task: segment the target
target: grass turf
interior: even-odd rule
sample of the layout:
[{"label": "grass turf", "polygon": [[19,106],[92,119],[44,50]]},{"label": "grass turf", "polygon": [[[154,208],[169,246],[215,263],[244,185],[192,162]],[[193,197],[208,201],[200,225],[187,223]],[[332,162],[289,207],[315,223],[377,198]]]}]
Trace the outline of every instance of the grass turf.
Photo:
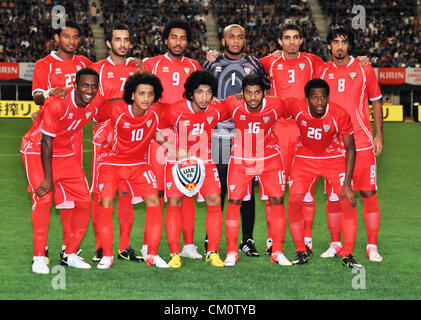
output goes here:
[{"label": "grass turf", "polygon": [[[61,273],[54,268],[59,262],[62,229],[58,210],[52,209],[48,241],[51,271],[57,271],[48,275],[36,275],[31,272],[30,264],[32,256],[32,229],[30,213],[31,202],[30,195],[26,191],[26,177],[19,151],[21,138],[31,124],[29,120],[0,119],[1,149],[0,153],[1,221],[0,244],[0,300],[52,299],[57,300],[86,299],[197,300],[232,300],[326,299],[353,300],[380,299],[421,299],[421,272],[419,267],[421,259],[417,252],[420,247],[419,229],[421,231],[420,189],[421,173],[419,163],[421,152],[419,145],[421,127],[420,123],[385,123],[385,150],[378,160],[379,201],[382,215],[379,237],[379,249],[385,260],[381,263],[370,263],[365,256],[365,228],[362,216],[362,203],[358,201],[359,222],[354,255],[365,268],[364,273],[354,273],[349,269],[342,267],[339,258],[323,259],[318,256],[328,247],[329,235],[325,215],[325,199],[320,180],[316,190],[316,211],[313,232],[314,257],[304,266],[283,267],[269,263],[269,257],[264,255],[267,229],[263,202],[257,201],[254,237],[261,258],[250,258],[240,253],[238,266],[231,268],[213,268],[202,260],[183,259],[183,267],[178,270],[162,270],[142,264],[115,259],[113,268],[103,271],[93,268],[89,270],[64,269],[64,282],[56,282]],[[139,251],[142,242],[145,209],[143,204],[135,205],[135,217],[130,245]],[[205,206],[198,203],[196,211],[195,243],[202,253],[205,231]],[[90,263],[95,250],[95,241],[91,223],[81,246],[82,250],[81,256]],[[91,157],[89,140],[91,131],[89,125],[85,130],[85,168],[89,182]],[[294,254],[294,246],[287,226],[284,254],[292,260]],[[162,257],[168,260],[168,248],[164,230],[159,251]],[[223,232],[220,249],[222,260],[226,252],[225,235]],[[115,215],[115,250],[118,242],[118,222]],[[65,284],[64,290],[54,288],[54,283]]]}]

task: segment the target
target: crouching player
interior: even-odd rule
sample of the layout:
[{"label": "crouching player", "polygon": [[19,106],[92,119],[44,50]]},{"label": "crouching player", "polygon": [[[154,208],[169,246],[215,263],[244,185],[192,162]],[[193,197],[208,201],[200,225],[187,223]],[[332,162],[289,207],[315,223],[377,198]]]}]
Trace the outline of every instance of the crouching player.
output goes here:
[{"label": "crouching player", "polygon": [[149,229],[148,236],[149,251],[146,260],[146,264],[168,269],[168,265],[158,254],[158,249],[162,232],[162,212],[158,196],[158,191],[155,176],[150,165],[146,162],[146,155],[151,139],[155,138],[166,148],[168,144],[159,138],[158,125],[158,114],[154,111],[153,104],[159,100],[163,90],[160,80],[154,75],[147,73],[140,73],[129,77],[124,89],[123,101],[116,101],[108,105],[97,121],[104,121],[110,119],[111,132],[110,139],[103,147],[98,160],[97,187],[99,194],[100,204],[97,225],[103,252],[103,256],[98,264],[97,269],[109,269],[113,263],[113,222],[114,200],[118,185],[121,180],[127,185],[133,204],[140,202],[142,197],[146,207],[145,228]]},{"label": "crouching player", "polygon": [[[199,70],[192,73],[188,78],[185,84],[185,99],[173,104],[164,106],[160,115],[160,128],[171,128],[174,132],[174,141],[176,141],[176,147],[186,150],[188,157],[193,156],[199,158],[203,161],[205,169],[205,179],[199,192],[203,195],[207,205],[206,228],[208,236],[208,247],[206,255],[206,262],[216,267],[225,266],[218,253],[223,221],[222,215],[220,193],[220,182],[217,169],[211,158],[210,147],[211,132],[216,126],[218,122],[223,120],[223,111],[218,110],[218,104],[211,103],[212,98],[217,94],[217,82],[214,76],[208,72]],[[182,264],[180,252],[180,241],[182,206],[184,194],[177,187],[172,174],[173,167],[177,160],[170,155],[166,160],[165,179],[165,192],[168,203],[165,218],[165,225],[171,257],[168,265],[172,268],[180,268]]]},{"label": "crouching player", "polygon": [[305,245],[304,238],[303,200],[306,193],[318,177],[323,177],[330,183],[335,194],[339,194],[340,198],[329,197],[328,201],[339,202],[341,209],[341,223],[344,242],[344,246],[341,253],[343,265],[352,268],[359,268],[363,267],[353,258],[352,254],[356,236],[357,224],[356,198],[351,185],[356,153],[351,118],[345,109],[329,101],[329,85],[322,79],[313,79],[308,82],[305,87],[306,98],[301,100],[291,98],[286,100],[286,109],[296,121],[300,131],[300,137],[291,171],[288,207],[288,215],[290,228],[297,252],[292,264],[304,264],[308,262],[308,256]]},{"label": "crouching player", "polygon": [[283,200],[285,187],[283,163],[273,132],[273,127],[284,111],[284,103],[280,98],[272,97],[265,97],[266,84],[260,75],[248,75],[243,79],[242,86],[243,100],[237,100],[233,97],[227,98],[224,102],[225,108],[235,125],[236,131],[233,142],[228,170],[228,205],[226,211],[225,224],[227,243],[227,255],[224,262],[225,266],[233,266],[238,262],[237,243],[240,220],[240,209],[242,200],[250,191],[250,185],[256,175],[259,179],[261,193],[269,197],[271,208],[271,220],[269,233],[273,236],[271,262],[286,266],[293,265],[283,254],[282,248],[286,226],[285,210]]},{"label": "crouching player", "polygon": [[102,95],[97,95],[99,79],[98,72],[85,67],[76,73],[74,89],[68,89],[65,97],[54,96],[45,100],[44,107],[26,135],[22,138],[21,152],[29,183],[28,190],[32,195],[32,213],[34,252],[32,267],[34,273],[49,274],[45,252],[48,233],[50,210],[53,200],[57,209],[61,209],[62,213],[68,215],[71,222],[70,237],[61,260],[61,264],[71,267],[85,269],[92,268],[77,255],[76,251],[86,232],[90,217],[91,198],[82,165],[76,151],[76,138],[84,126],[96,116],[104,101]]}]

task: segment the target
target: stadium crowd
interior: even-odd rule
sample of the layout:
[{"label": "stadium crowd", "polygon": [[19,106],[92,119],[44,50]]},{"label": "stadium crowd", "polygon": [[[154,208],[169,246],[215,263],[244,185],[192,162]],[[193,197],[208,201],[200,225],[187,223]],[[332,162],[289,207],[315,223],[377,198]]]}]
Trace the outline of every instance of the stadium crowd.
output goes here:
[{"label": "stadium crowd", "polygon": [[417,5],[419,5],[419,1],[406,0],[400,1],[388,0],[377,3],[372,0],[345,1],[343,0],[328,0],[326,1],[319,1],[325,15],[330,18],[332,24],[344,24],[351,28],[353,17],[357,15],[352,13],[352,5],[362,5],[365,9],[365,18],[366,28],[355,33],[356,39],[356,43],[354,55],[370,55],[374,67],[419,67],[421,64],[421,27],[417,12]]},{"label": "stadium crowd", "polygon": [[[51,15],[52,7],[57,3],[50,1],[39,1],[34,0],[21,2],[4,1],[0,9],[0,61],[7,62],[33,62],[49,54],[51,51],[56,49],[56,45],[53,38],[53,31],[51,23]],[[81,33],[79,49],[79,54],[86,56],[91,60],[96,60],[94,48],[95,48],[94,37],[88,21],[88,0],[77,0],[75,1],[61,1],[60,4],[64,6],[66,10],[66,20],[75,21],[81,28]]]}]

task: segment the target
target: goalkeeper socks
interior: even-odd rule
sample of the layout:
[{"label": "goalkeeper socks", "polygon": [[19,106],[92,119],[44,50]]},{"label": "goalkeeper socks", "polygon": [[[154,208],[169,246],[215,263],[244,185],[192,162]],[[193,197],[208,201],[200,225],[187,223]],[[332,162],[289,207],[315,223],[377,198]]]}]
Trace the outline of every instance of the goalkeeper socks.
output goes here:
[{"label": "goalkeeper socks", "polygon": [[236,254],[238,251],[237,247],[238,243],[238,236],[240,221],[240,205],[236,205],[228,202],[225,219],[225,228],[227,243],[227,253],[235,252]]},{"label": "goalkeeper socks", "polygon": [[[76,251],[82,241],[87,229],[89,223],[90,217],[91,201],[75,201],[75,208],[71,209],[67,209],[67,211],[71,211],[70,215],[71,217],[71,234],[68,245],[66,246],[65,253],[70,254],[76,253]],[[66,211],[65,209],[61,212]]]},{"label": "goalkeeper socks", "polygon": [[97,221],[98,226],[97,227],[99,234],[100,241],[102,245],[103,251],[103,256],[113,256],[113,214],[114,208],[104,208],[100,205],[98,214]]},{"label": "goalkeeper socks", "polygon": [[131,197],[129,196],[118,195],[118,205],[117,210],[120,227],[119,240],[119,250],[122,251],[125,249],[130,247],[130,235],[134,218],[134,211],[133,206],[131,202]]},{"label": "goalkeeper socks", "polygon": [[341,242],[341,206],[339,201],[334,202],[328,201],[326,205],[326,209],[327,221],[329,229],[331,236],[331,242]]},{"label": "goalkeeper socks", "polygon": [[296,247],[296,251],[301,251],[306,252],[305,246],[304,239],[304,222],[302,210],[304,194],[290,194],[288,202],[288,217],[290,230]]},{"label": "goalkeeper socks", "polygon": [[380,210],[377,198],[377,194],[367,198],[362,197],[363,205],[363,217],[365,222],[367,233],[367,244],[377,245],[377,240],[380,223]]},{"label": "goalkeeper socks", "polygon": [[[181,214],[182,206],[172,206],[168,205],[165,216],[165,227],[169,248],[171,254],[177,254],[181,252],[180,247],[180,243],[181,221]],[[148,235],[150,232],[148,229]],[[148,255],[149,253],[149,249],[148,247]]]},{"label": "goalkeeper socks", "polygon": [[284,203],[280,205],[271,205],[271,229],[270,233],[272,236],[272,252],[283,252],[283,244],[285,237],[286,223],[285,208]]},{"label": "goalkeeper socks", "polygon": [[92,215],[92,221],[94,233],[96,241],[96,250],[97,250],[102,247],[101,246],[100,237],[98,227],[99,212],[100,208],[100,203],[99,194],[95,192],[93,193],[92,208],[91,206]]},{"label": "goalkeeper socks", "polygon": [[208,237],[208,247],[207,251],[210,252],[215,251],[219,251],[219,244],[222,232],[222,226],[223,222],[222,211],[220,205],[213,206],[207,206],[206,225],[206,229]]},{"label": "goalkeeper socks", "polygon": [[33,256],[45,256],[45,250],[47,243],[50,215],[50,210],[52,202],[42,204],[36,204],[36,205],[32,212],[33,236],[34,248],[34,252]]},{"label": "goalkeeper socks", "polygon": [[345,198],[340,201],[342,215],[341,216],[341,223],[343,238],[343,246],[341,254],[344,257],[349,254],[352,255],[356,237],[357,229],[357,211],[355,207],[352,207],[348,199]]},{"label": "goalkeeper socks", "polygon": [[185,197],[187,196],[183,197],[183,201],[181,209],[181,216],[183,235],[184,245],[193,244],[194,242],[194,235],[195,213],[195,207],[194,198],[192,197]]},{"label": "goalkeeper socks", "polygon": [[148,244],[148,255],[158,255],[158,249],[162,233],[162,211],[160,206],[153,207],[149,206],[146,208],[145,227],[148,230],[147,235],[146,243]]},{"label": "goalkeeper socks", "polygon": [[308,238],[312,238],[312,229],[314,218],[315,206],[315,202],[313,201],[311,202],[303,202],[303,206],[302,208],[303,212],[304,226],[304,236]]}]

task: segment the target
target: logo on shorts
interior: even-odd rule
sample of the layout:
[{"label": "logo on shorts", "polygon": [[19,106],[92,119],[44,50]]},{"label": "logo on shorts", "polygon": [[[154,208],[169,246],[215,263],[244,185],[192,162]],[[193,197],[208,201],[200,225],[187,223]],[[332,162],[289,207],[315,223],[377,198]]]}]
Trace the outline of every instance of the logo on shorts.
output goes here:
[{"label": "logo on shorts", "polygon": [[146,123],[146,126],[149,128],[151,126],[152,122],[152,120],[148,120]]},{"label": "logo on shorts", "polygon": [[237,185],[230,185],[229,188],[232,193],[235,189],[237,187],[235,186]]},{"label": "logo on shorts", "polygon": [[323,129],[326,133],[327,132],[330,130],[331,126],[326,124],[324,126],[323,124]]},{"label": "logo on shorts", "polygon": [[207,119],[208,124],[211,124],[213,121],[213,116],[209,117]]},{"label": "logo on shorts", "polygon": [[288,183],[289,187],[291,187],[293,183],[293,180],[289,180]]},{"label": "logo on shorts", "polygon": [[303,71],[305,68],[305,63],[301,63],[298,65],[300,70]]},{"label": "logo on shorts", "polygon": [[185,74],[188,75],[189,75],[190,71],[190,68],[185,67],[184,70]]},{"label": "logo on shorts", "polygon": [[169,191],[172,187],[172,182],[167,182],[166,185],[166,186]]},{"label": "logo on shorts", "polygon": [[88,119],[90,118],[88,117],[90,117],[92,113],[91,112],[87,112],[86,114],[85,112],[85,118]]},{"label": "logo on shorts", "polygon": [[262,119],[265,124],[270,120],[270,116],[266,116],[262,118]]},{"label": "logo on shorts", "polygon": [[104,188],[104,184],[103,183],[98,185],[98,190],[101,192]]},{"label": "logo on shorts", "polygon": [[354,80],[356,78],[357,74],[356,72],[350,72],[349,75],[352,80]]}]

